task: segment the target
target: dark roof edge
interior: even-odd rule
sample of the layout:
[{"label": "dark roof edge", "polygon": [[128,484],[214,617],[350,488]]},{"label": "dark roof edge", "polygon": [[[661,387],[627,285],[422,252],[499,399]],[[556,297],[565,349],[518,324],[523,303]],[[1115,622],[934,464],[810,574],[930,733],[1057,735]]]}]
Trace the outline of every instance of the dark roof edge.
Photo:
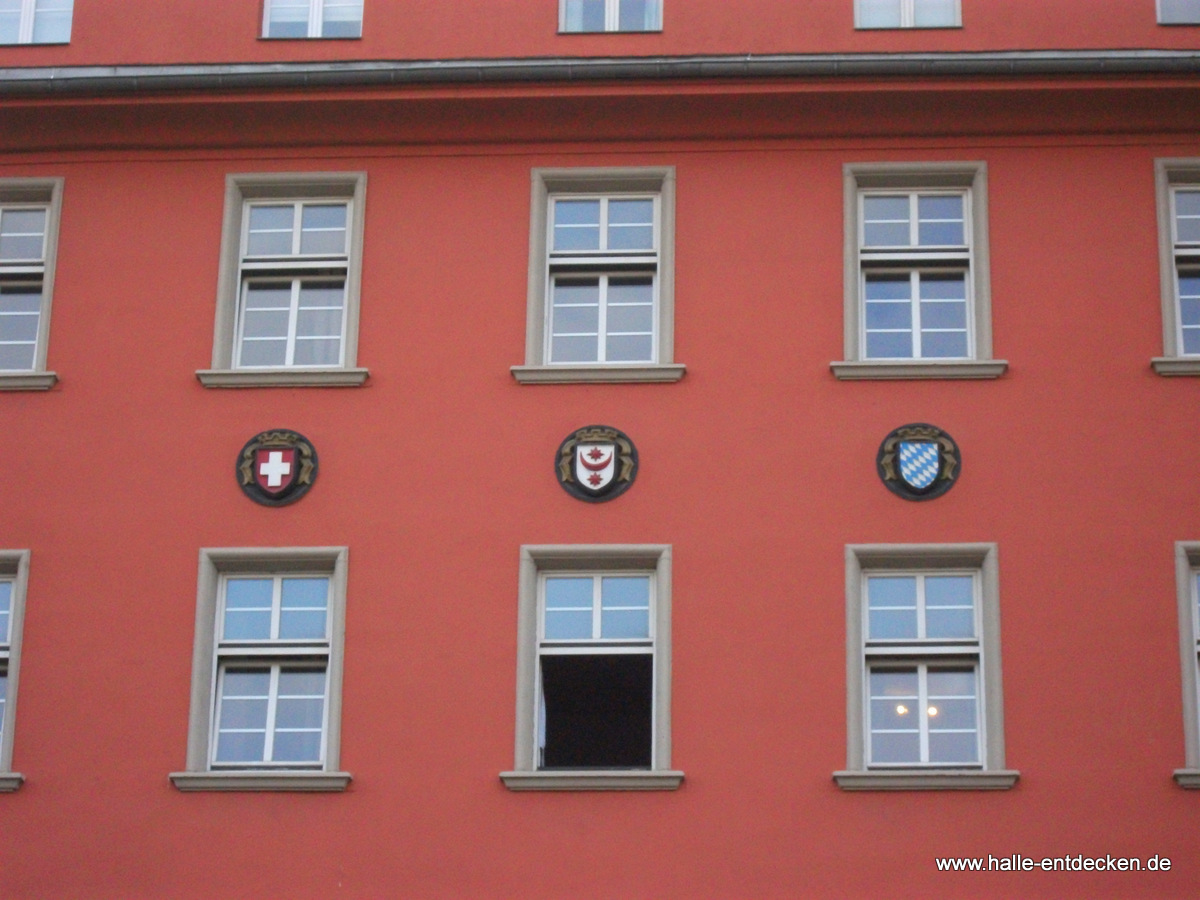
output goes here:
[{"label": "dark roof edge", "polygon": [[897,77],[927,77],[1197,74],[1200,70],[1200,50],[1148,50],[976,51],[972,52],[734,55],[587,58],[574,57],[406,61],[368,61],[0,68],[0,95],[134,94],[167,91],[507,83],[782,78]]}]

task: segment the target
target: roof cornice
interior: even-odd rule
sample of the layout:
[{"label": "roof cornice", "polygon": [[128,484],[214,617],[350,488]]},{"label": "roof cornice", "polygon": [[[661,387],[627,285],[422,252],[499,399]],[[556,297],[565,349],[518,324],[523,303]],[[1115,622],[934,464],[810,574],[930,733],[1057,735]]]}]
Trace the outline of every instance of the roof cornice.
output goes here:
[{"label": "roof cornice", "polygon": [[238,91],[242,90],[472,84],[758,79],[763,78],[960,78],[969,77],[1187,75],[1200,74],[1200,50],[1154,50],[1144,49],[970,52],[732,55],[629,57],[557,57],[408,61],[365,61],[0,68],[0,96],[135,95],[166,91]]}]

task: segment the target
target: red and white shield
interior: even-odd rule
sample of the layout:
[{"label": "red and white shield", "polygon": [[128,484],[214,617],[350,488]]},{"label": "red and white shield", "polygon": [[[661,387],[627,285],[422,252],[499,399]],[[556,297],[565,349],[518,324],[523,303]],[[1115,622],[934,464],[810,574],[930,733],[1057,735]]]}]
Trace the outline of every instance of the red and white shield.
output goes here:
[{"label": "red and white shield", "polygon": [[600,492],[611,483],[616,474],[617,446],[612,443],[579,443],[575,449],[575,476],[581,487],[592,492]]},{"label": "red and white shield", "polygon": [[254,478],[259,487],[268,494],[277,495],[288,489],[298,477],[297,452],[294,448],[273,449],[269,448],[261,448],[254,451]]}]

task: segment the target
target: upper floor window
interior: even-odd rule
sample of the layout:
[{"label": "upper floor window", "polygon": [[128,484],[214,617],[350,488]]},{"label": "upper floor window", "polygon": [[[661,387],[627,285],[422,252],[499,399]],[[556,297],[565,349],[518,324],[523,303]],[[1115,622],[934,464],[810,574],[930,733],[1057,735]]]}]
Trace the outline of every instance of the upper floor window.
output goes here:
[{"label": "upper floor window", "polygon": [[57,43],[66,43],[70,42],[73,7],[73,0],[0,0],[0,44]]},{"label": "upper floor window", "polygon": [[1185,767],[1175,771],[1174,776],[1179,786],[1191,789],[1200,789],[1200,542],[1176,542],[1176,579],[1182,672],[1182,687],[1185,730]]},{"label": "upper floor window", "polygon": [[1200,159],[1156,160],[1156,176],[1159,228],[1162,316],[1164,336],[1164,355],[1152,361],[1153,368],[1161,375],[1200,375]]},{"label": "upper floor window", "polygon": [[681,378],[684,368],[673,364],[673,242],[674,220],[673,169],[540,169],[533,172],[531,248],[526,365],[512,369],[520,381],[667,381]]},{"label": "upper floor window", "polygon": [[1158,0],[1158,23],[1163,24],[1200,24],[1200,0]]},{"label": "upper floor window", "polygon": [[560,32],[636,32],[659,31],[662,27],[662,0],[560,0]]},{"label": "upper floor window", "polygon": [[301,39],[306,38],[360,38],[362,30],[363,0],[265,0],[263,36],[269,38]]},{"label": "upper floor window", "polygon": [[206,386],[297,385],[358,385],[366,379],[366,371],[355,368],[365,175],[358,173],[321,173],[229,177],[227,187],[226,212],[212,369],[197,373]]},{"label": "upper floor window", "polygon": [[62,180],[0,179],[0,390],[28,390],[47,389],[56,382],[56,374],[46,371],[47,342]]},{"label": "upper floor window", "polygon": [[838,378],[992,378],[1004,373],[1007,363],[991,358],[990,298],[987,239],[986,170],[984,163],[889,164],[846,166],[846,218],[845,361],[832,364]]},{"label": "upper floor window", "polygon": [[856,28],[918,28],[957,27],[961,25],[960,0],[855,0]]}]

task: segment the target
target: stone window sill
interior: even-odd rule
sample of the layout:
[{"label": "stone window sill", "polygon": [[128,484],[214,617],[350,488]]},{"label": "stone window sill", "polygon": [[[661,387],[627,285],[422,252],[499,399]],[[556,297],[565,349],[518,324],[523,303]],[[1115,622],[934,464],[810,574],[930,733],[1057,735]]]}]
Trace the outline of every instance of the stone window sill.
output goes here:
[{"label": "stone window sill", "polygon": [[833,772],[833,780],[845,791],[906,791],[929,790],[1009,790],[1015,785],[1019,777],[1019,772],[1012,770],[934,770],[905,769],[901,770],[845,771]]},{"label": "stone window sill", "polygon": [[176,788],[183,792],[204,791],[267,791],[290,792],[338,792],[346,790],[353,776],[347,772],[299,771],[277,772],[259,770],[245,771],[173,772],[168,776]]},{"label": "stone window sill", "polygon": [[510,771],[500,773],[500,778],[508,789],[515,791],[630,791],[677,790],[684,778],[684,772],[671,770],[653,771]]}]

